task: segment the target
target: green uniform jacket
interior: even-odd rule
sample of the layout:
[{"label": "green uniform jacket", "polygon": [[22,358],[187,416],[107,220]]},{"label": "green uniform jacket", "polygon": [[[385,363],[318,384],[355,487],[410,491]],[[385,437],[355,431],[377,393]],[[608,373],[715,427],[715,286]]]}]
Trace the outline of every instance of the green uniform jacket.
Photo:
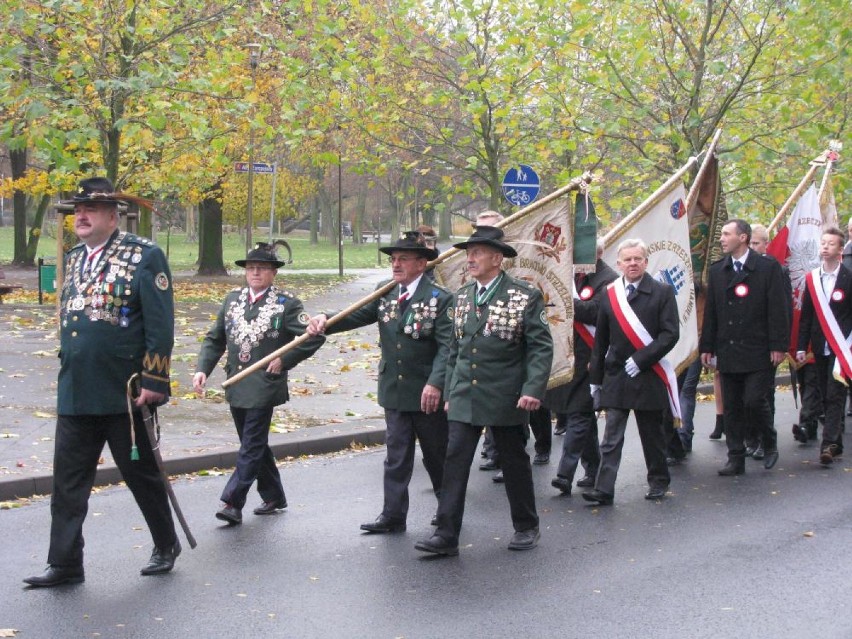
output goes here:
[{"label": "green uniform jacket", "polygon": [[453,333],[447,371],[448,419],[473,425],[504,426],[526,423],[528,412],[517,408],[517,402],[522,395],[543,399],[549,378],[553,354],[553,344],[541,293],[525,282],[513,278],[504,272],[478,318],[476,312],[476,280],[462,287],[456,294],[454,305]]},{"label": "green uniform jacket", "polygon": [[[358,309],[326,330],[328,334],[349,330],[378,322],[382,357],[379,366],[378,401],[383,408],[401,411],[421,411],[421,392],[427,383],[443,390],[451,332],[451,307],[452,295],[423,275],[402,317],[399,316],[397,301],[400,287],[395,287],[386,295]],[[381,288],[387,281],[376,287]]]},{"label": "green uniform jacket", "polygon": [[59,415],[107,415],[127,412],[126,385],[132,375],[140,373],[142,387],[169,396],[170,361],[174,340],[174,312],[172,279],[164,253],[150,240],[117,230],[107,242],[89,276],[83,278],[83,263],[86,258],[85,244],[78,244],[65,255],[65,276],[60,296],[60,370],[58,380],[57,410]]},{"label": "green uniform jacket", "polygon": [[[227,295],[214,323],[204,339],[197,363],[197,371],[210,375],[223,354],[228,350],[224,368],[228,378],[260,360],[304,333],[309,319],[300,300],[273,285],[253,306],[248,303],[249,288],[235,289]],[[226,399],[231,406],[238,408],[267,408],[288,402],[287,371],[315,353],[325,341],[321,335],[310,339],[281,356],[283,366],[281,374],[270,374],[263,368],[227,388]]]}]

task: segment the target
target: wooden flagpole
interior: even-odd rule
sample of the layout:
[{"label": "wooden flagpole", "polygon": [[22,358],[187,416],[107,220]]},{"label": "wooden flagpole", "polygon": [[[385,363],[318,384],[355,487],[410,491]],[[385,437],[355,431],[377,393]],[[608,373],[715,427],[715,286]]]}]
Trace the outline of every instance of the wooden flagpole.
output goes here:
[{"label": "wooden flagpole", "polygon": [[635,219],[646,212],[657,203],[660,198],[667,193],[697,161],[697,157],[690,157],[686,164],[684,165],[651,195],[607,233],[602,239],[604,246],[608,246],[616,238],[622,233],[624,228],[634,223]]},{"label": "wooden flagpole", "polygon": [[[505,218],[493,226],[501,227],[526,215],[572,191],[580,189],[582,185],[590,183],[593,178],[589,172],[585,172],[582,176],[572,179],[569,183],[545,197],[531,204],[512,215]],[[224,388],[236,383],[257,370],[268,365],[271,361],[310,339],[309,334],[305,333],[221,383]],[[397,285],[396,281],[391,281],[369,295],[352,304],[328,319],[326,323],[326,327],[332,326],[353,312],[383,296]],[[427,263],[427,269],[439,264],[461,251],[456,248],[451,248],[442,253],[434,260]]]},{"label": "wooden flagpole", "polygon": [[825,163],[826,154],[829,152],[825,151],[819,156],[810,162],[810,168],[802,180],[776,215],[768,227],[767,232],[771,235],[774,229],[775,229],[791,207],[808,187],[819,167]]},{"label": "wooden flagpole", "polygon": [[722,132],[722,128],[718,128],[715,133],[708,148],[703,162],[690,188],[685,201],[685,208],[688,212],[698,195],[700,185],[715,151],[717,144]]}]

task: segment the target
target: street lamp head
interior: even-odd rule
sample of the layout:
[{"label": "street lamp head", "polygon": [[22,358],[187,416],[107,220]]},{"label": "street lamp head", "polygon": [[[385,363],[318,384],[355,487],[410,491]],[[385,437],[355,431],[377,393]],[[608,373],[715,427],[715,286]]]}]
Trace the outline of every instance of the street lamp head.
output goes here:
[{"label": "street lamp head", "polygon": [[261,56],[262,45],[258,43],[249,43],[243,46],[249,50],[250,59],[249,59],[251,68],[253,69],[257,67],[259,60]]}]

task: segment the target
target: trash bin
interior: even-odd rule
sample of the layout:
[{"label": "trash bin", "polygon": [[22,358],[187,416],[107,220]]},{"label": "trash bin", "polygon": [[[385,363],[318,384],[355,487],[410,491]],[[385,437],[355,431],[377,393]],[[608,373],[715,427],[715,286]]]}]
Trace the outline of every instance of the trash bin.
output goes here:
[{"label": "trash bin", "polygon": [[57,267],[55,263],[46,263],[43,258],[38,258],[39,276],[39,304],[43,304],[43,293],[56,293],[56,277]]}]

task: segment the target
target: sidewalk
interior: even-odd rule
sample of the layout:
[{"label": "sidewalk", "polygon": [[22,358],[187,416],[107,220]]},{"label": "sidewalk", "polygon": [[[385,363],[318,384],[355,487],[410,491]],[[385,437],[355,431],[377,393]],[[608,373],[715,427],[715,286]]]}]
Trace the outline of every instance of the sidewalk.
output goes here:
[{"label": "sidewalk", "polygon": [[[355,446],[383,444],[385,427],[382,409],[375,402],[379,353],[376,327],[372,326],[331,337],[321,351],[289,373],[290,401],[276,410],[269,442],[277,458],[324,454]],[[52,306],[6,304],[0,305],[0,329],[5,339],[0,340],[0,407],[4,408],[0,424],[0,501],[50,493],[54,442],[56,377],[58,370],[58,342],[55,336]],[[191,381],[200,341],[215,316],[219,304],[209,303],[176,308],[175,345],[172,362],[173,400],[158,411],[162,430],[161,450],[169,475],[234,467],[239,444],[228,407],[222,396],[201,400],[194,398]],[[388,276],[387,268],[346,270],[359,278],[304,303],[309,314],[339,310],[373,291],[377,283]],[[107,448],[97,474],[96,485],[115,483],[121,479]],[[7,280],[36,287],[35,271],[6,269]],[[224,374],[218,367],[208,383],[208,388],[223,393]],[[283,270],[277,281],[287,287],[287,272],[319,272]],[[176,273],[176,280],[195,276],[190,273]],[[242,282],[234,276],[234,286]]]}]

